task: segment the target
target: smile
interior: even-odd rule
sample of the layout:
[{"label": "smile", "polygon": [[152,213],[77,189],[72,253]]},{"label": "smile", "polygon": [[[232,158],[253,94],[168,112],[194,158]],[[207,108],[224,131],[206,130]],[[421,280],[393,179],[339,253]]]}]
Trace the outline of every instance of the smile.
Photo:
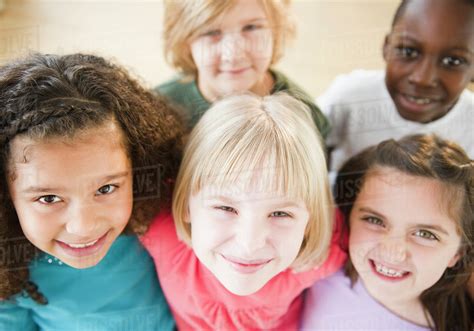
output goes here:
[{"label": "smile", "polygon": [[400,270],[398,270],[391,268],[373,260],[370,260],[370,263],[374,272],[378,275],[388,279],[397,280],[406,278],[410,273],[411,272]]},{"label": "smile", "polygon": [[222,73],[227,74],[236,75],[244,72],[248,70],[250,68],[246,67],[245,68],[231,69],[225,70],[221,70]]},{"label": "smile", "polygon": [[69,255],[76,257],[81,257],[91,255],[95,253],[100,250],[104,243],[108,233],[107,231],[105,234],[98,238],[94,240],[88,242],[82,243],[68,243],[61,241],[57,240],[58,245]]},{"label": "smile", "polygon": [[222,255],[223,259],[230,263],[230,264],[234,270],[240,273],[247,274],[254,273],[261,269],[273,260],[274,259],[266,259],[250,260],[246,260],[233,257],[226,256],[221,254]]},{"label": "smile", "polygon": [[433,102],[433,100],[428,98],[422,98],[406,95],[407,99],[410,101],[420,105],[425,105]]},{"label": "smile", "polygon": [[73,248],[82,248],[91,246],[98,242],[99,239],[97,239],[91,242],[82,244],[77,244],[67,243],[65,244]]}]

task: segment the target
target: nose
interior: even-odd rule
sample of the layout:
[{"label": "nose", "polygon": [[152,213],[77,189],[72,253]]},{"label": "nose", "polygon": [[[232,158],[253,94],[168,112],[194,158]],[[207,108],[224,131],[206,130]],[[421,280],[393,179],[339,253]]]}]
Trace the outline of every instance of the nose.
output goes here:
[{"label": "nose", "polygon": [[98,223],[95,214],[93,206],[86,204],[78,204],[71,207],[71,212],[69,213],[67,222],[65,227],[67,232],[81,237],[87,237],[94,234],[96,227]]},{"label": "nose", "polygon": [[232,63],[237,61],[241,59],[245,52],[245,38],[238,32],[229,32],[224,35],[221,41],[221,57],[223,61],[231,62]]},{"label": "nose", "polygon": [[409,81],[410,83],[424,87],[436,87],[438,80],[437,64],[435,60],[427,57],[420,60],[415,66],[409,77]]},{"label": "nose", "polygon": [[405,261],[408,255],[407,244],[403,236],[396,237],[390,237],[380,243],[379,252],[380,258],[384,261],[391,263],[400,263]]},{"label": "nose", "polygon": [[255,257],[252,254],[263,248],[266,244],[267,239],[268,235],[268,225],[265,224],[264,220],[259,220],[253,217],[248,217],[240,221],[238,225],[237,238],[237,243],[244,251],[248,256],[250,258]]}]

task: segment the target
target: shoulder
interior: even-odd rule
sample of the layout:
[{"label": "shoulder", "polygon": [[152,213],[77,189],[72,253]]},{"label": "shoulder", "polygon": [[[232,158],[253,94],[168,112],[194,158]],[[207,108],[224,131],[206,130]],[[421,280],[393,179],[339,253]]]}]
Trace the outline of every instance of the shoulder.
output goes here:
[{"label": "shoulder", "polygon": [[174,225],[174,221],[171,212],[168,210],[163,210],[160,214],[155,217],[151,223],[147,231],[140,239],[140,240],[147,250],[151,251],[152,249],[156,249],[159,242],[166,238],[167,239],[172,239],[177,238],[176,230]]},{"label": "shoulder", "polygon": [[336,77],[325,92],[317,98],[318,104],[322,107],[324,112],[326,112],[328,107],[335,104],[347,104],[361,102],[365,102],[376,99],[379,99],[382,93],[388,96],[385,85],[385,72],[380,70],[376,71],[363,70],[359,69],[346,74],[340,75]]},{"label": "shoulder", "polygon": [[177,75],[169,80],[157,86],[153,89],[155,92],[168,97],[174,99],[188,89],[191,89],[195,84],[195,80],[191,79],[187,79],[181,75]]}]

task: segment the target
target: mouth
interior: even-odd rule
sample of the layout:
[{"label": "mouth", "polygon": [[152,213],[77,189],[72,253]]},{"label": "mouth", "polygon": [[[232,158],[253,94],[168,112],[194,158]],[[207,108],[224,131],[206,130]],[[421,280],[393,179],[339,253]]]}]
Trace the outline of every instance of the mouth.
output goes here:
[{"label": "mouth", "polygon": [[408,277],[411,273],[407,271],[402,270],[391,267],[389,267],[379,262],[377,262],[373,260],[369,260],[372,270],[376,275],[385,280],[394,281],[399,281],[404,279]]},{"label": "mouth", "polygon": [[240,273],[247,274],[254,273],[265,267],[269,263],[274,259],[261,259],[247,260],[221,254],[221,257],[231,265],[234,270]]},{"label": "mouth", "polygon": [[69,255],[75,257],[82,257],[91,255],[95,253],[101,249],[104,244],[107,237],[109,231],[108,231],[100,237],[93,240],[84,241],[79,243],[64,242],[62,241],[56,240],[57,244],[61,247],[64,252]]},{"label": "mouth", "polygon": [[245,67],[243,68],[229,69],[225,70],[221,70],[221,74],[222,73],[230,75],[238,75],[242,73],[243,73],[249,69],[249,67]]},{"label": "mouth", "polygon": [[412,111],[424,111],[431,107],[440,101],[439,97],[413,95],[404,93],[400,93],[400,102],[404,108],[406,108]]}]

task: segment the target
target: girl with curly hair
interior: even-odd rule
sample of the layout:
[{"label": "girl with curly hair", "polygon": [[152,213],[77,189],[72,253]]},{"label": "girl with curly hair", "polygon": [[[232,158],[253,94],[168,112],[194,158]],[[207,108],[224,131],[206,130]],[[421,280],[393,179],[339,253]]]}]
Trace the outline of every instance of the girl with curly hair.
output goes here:
[{"label": "girl with curly hair", "polygon": [[152,260],[140,244],[136,235],[144,232],[153,216],[168,197],[167,180],[175,175],[180,156],[183,129],[181,119],[168,104],[142,87],[123,69],[99,57],[79,54],[61,56],[36,54],[0,67],[0,296],[0,330],[60,329],[65,330],[136,330],[173,330],[174,323],[156,277]]}]

